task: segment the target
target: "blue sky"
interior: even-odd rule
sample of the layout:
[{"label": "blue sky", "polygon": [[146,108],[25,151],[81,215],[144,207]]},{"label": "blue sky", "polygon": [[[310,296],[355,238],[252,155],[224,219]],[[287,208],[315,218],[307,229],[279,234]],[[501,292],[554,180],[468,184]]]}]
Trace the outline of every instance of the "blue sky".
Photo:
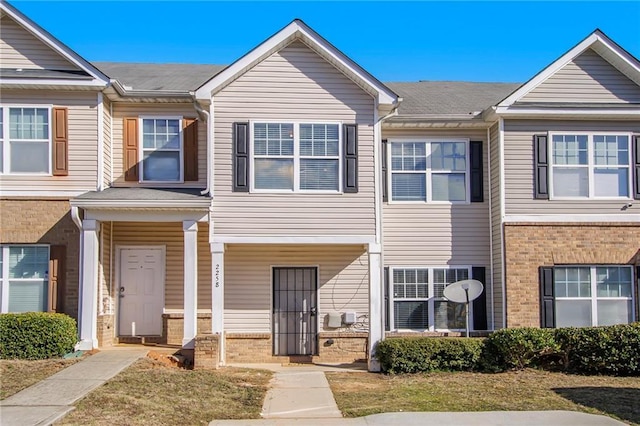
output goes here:
[{"label": "blue sky", "polygon": [[520,82],[527,80],[598,27],[636,57],[640,57],[640,1],[616,2],[504,2],[364,2],[215,2],[211,1],[183,2],[171,1],[115,2],[79,1],[65,2],[11,1],[17,8],[88,60],[109,61],[228,64],[234,61],[295,18],[300,18],[367,70],[383,81],[451,80]]}]

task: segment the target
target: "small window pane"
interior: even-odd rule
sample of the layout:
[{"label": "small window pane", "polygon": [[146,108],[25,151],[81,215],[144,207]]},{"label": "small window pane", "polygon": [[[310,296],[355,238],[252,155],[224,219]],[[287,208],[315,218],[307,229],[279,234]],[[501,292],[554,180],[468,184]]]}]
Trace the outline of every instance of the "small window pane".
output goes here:
[{"label": "small window pane", "polygon": [[47,281],[9,281],[9,304],[8,308],[9,312],[34,312],[47,310]]},{"label": "small window pane", "polygon": [[153,152],[145,152],[145,156],[143,160],[143,180],[148,181],[180,181],[180,153],[175,151],[155,151]]},{"label": "small window pane", "polygon": [[630,268],[626,267],[596,267],[597,287],[597,293],[598,297],[621,297],[632,298],[632,286]]},{"label": "small window pane", "polygon": [[465,174],[457,173],[451,173],[447,174],[439,173],[434,173],[432,176],[432,199],[435,201],[466,201],[466,183]]},{"label": "small window pane", "polygon": [[596,168],[594,171],[594,192],[595,196],[612,197],[627,197],[629,194],[629,168],[611,169],[602,169]]},{"label": "small window pane", "polygon": [[426,201],[426,186],[425,175],[421,173],[419,174],[404,174],[394,173],[392,176],[392,199],[395,201]]},{"label": "small window pane", "polygon": [[597,303],[598,316],[597,321],[597,325],[602,326],[620,324],[629,324],[632,320],[632,304],[631,300],[598,300]]},{"label": "small window pane", "polygon": [[300,189],[305,190],[329,190],[338,191],[339,173],[339,160],[302,159],[300,161]]},{"label": "small window pane", "polygon": [[466,328],[466,305],[463,303],[456,303],[445,301],[434,301],[435,328],[443,330],[464,329]]},{"label": "small window pane", "polygon": [[48,173],[50,160],[49,157],[49,142],[20,142],[10,141],[10,171],[17,173]]},{"label": "small window pane", "polygon": [[592,311],[591,308],[591,300],[566,300],[556,299],[556,327],[583,327],[592,325],[591,320]]},{"label": "small window pane", "polygon": [[425,143],[392,143],[392,170],[418,171],[422,171],[426,170],[426,152]]},{"label": "small window pane", "polygon": [[588,172],[588,168],[561,168],[557,167],[553,169],[553,187],[555,196],[579,197],[587,197],[589,193]]},{"label": "small window pane", "polygon": [[9,279],[47,279],[49,255],[49,249],[45,246],[11,246],[9,249]]},{"label": "small window pane", "polygon": [[629,149],[628,136],[624,135],[608,135],[606,136],[598,135],[593,136],[594,144],[594,156],[596,165],[629,165]]},{"label": "small window pane", "polygon": [[428,329],[429,320],[428,319],[428,302],[424,301],[403,301],[401,302],[394,302],[394,328],[399,329],[412,329],[421,330]]},{"label": "small window pane", "polygon": [[586,267],[556,267],[554,271],[555,293],[556,298],[569,297],[590,297],[591,293],[590,268]]},{"label": "small window pane", "polygon": [[585,135],[554,135],[553,138],[552,148],[553,154],[553,163],[557,165],[584,165],[588,164],[588,153],[587,155],[588,137]]},{"label": "small window pane", "polygon": [[466,171],[466,144],[462,142],[435,142],[431,144],[431,166],[433,170]]},{"label": "small window pane", "polygon": [[293,190],[293,169],[294,165],[292,159],[255,159],[255,185],[256,189],[280,189]]}]

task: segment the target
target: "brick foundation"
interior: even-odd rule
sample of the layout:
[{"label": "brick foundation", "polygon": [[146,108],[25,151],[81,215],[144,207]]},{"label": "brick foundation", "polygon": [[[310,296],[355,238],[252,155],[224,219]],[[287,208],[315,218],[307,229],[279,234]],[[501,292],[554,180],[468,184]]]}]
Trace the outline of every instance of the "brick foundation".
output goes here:
[{"label": "brick foundation", "polygon": [[59,310],[77,319],[78,297],[79,239],[79,231],[70,217],[70,208],[68,200],[29,200],[1,199],[0,204],[0,242],[12,244],[38,244],[61,245],[66,247],[64,285],[58,292]]},{"label": "brick foundation", "polygon": [[[182,345],[184,329],[184,317],[182,313],[173,313],[169,314],[163,314],[163,336],[167,339],[163,342],[170,345]],[[204,313],[202,314],[198,314],[197,323],[197,334],[206,334],[211,332],[211,314]]]},{"label": "brick foundation", "polygon": [[193,360],[193,368],[197,370],[204,369],[217,369],[219,365],[219,335],[215,334],[200,334],[196,336],[195,340]]},{"label": "brick foundation", "polygon": [[[504,234],[505,243],[506,299],[507,327],[540,326],[539,283],[538,267],[564,264],[579,265],[617,264],[640,265],[640,225],[630,223],[580,223],[571,225],[547,223],[514,223],[505,225]],[[634,286],[636,305],[638,304],[637,284]]]},{"label": "brick foundation", "polygon": [[104,347],[111,346],[114,344],[115,334],[115,319],[114,315],[103,314],[105,315],[98,315],[97,322],[97,331],[98,347]]}]

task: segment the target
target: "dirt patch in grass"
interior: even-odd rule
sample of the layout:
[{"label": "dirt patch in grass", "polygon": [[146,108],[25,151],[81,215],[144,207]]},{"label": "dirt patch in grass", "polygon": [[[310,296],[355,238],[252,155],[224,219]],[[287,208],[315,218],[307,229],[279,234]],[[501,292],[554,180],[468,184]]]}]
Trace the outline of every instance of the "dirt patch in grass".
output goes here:
[{"label": "dirt patch in grass", "polygon": [[0,360],[0,400],[8,397],[44,379],[69,366],[79,361],[79,358],[71,359],[26,360]]},{"label": "dirt patch in grass", "polygon": [[384,412],[405,411],[442,411],[561,410],[580,411],[597,414],[604,414],[632,424],[640,424],[640,378],[626,377],[582,376],[531,370],[493,374],[467,373],[440,373],[388,376],[380,374],[344,373],[326,373],[337,403],[344,415],[348,417],[355,417]]},{"label": "dirt patch in grass", "polygon": [[92,392],[77,404],[76,409],[58,424],[75,425],[155,425],[166,424],[205,425],[215,419],[247,419],[258,418],[272,372],[257,370],[226,368],[214,371],[188,370],[169,365],[161,360],[147,359],[140,360],[104,385]]}]

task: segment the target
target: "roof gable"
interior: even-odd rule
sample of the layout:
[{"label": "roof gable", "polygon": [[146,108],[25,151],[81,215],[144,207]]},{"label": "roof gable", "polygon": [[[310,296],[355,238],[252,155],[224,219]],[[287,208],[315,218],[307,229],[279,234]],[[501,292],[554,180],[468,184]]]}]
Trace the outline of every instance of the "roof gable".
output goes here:
[{"label": "roof gable", "polygon": [[[576,75],[588,76],[587,81],[592,84],[590,89],[605,94],[600,98],[600,102],[608,102],[615,98],[619,102],[625,102],[625,97],[629,96],[632,103],[638,102],[637,92],[632,86],[640,86],[640,62],[598,29],[540,72],[499,103],[497,107],[508,107],[520,102],[540,101],[540,95],[549,90],[548,86],[563,81],[563,76],[574,71],[574,81],[568,81],[572,77],[564,80],[576,88],[579,82],[575,81]],[[625,85],[627,94],[623,95],[614,86],[621,84]],[[578,95],[577,102],[586,102],[588,98],[582,99]],[[565,104],[568,99],[564,98]]]},{"label": "roof gable", "polygon": [[399,99],[395,93],[332,45],[300,20],[296,19],[288,25],[242,57],[201,86],[196,92],[196,98],[200,100],[209,100],[211,96],[220,90],[266,58],[297,40],[301,41],[323,58],[346,75],[353,81],[366,91],[377,98],[379,104],[396,105]]},{"label": "roof gable", "polygon": [[[104,86],[109,82],[109,78],[72,50],[4,0],[0,0],[0,15],[2,22],[2,30],[0,34],[2,39],[3,59],[2,68],[17,70],[69,71],[76,74],[81,73],[91,78],[90,84],[86,79],[82,79],[82,85]],[[56,77],[46,72],[34,77],[35,73],[27,73],[23,76],[15,73],[2,73],[2,83],[10,83],[14,80],[19,80],[23,84],[40,79],[46,79],[48,83],[55,83]],[[10,61],[5,61],[5,49],[9,55]],[[69,79],[64,77],[64,84],[69,85]]]}]

